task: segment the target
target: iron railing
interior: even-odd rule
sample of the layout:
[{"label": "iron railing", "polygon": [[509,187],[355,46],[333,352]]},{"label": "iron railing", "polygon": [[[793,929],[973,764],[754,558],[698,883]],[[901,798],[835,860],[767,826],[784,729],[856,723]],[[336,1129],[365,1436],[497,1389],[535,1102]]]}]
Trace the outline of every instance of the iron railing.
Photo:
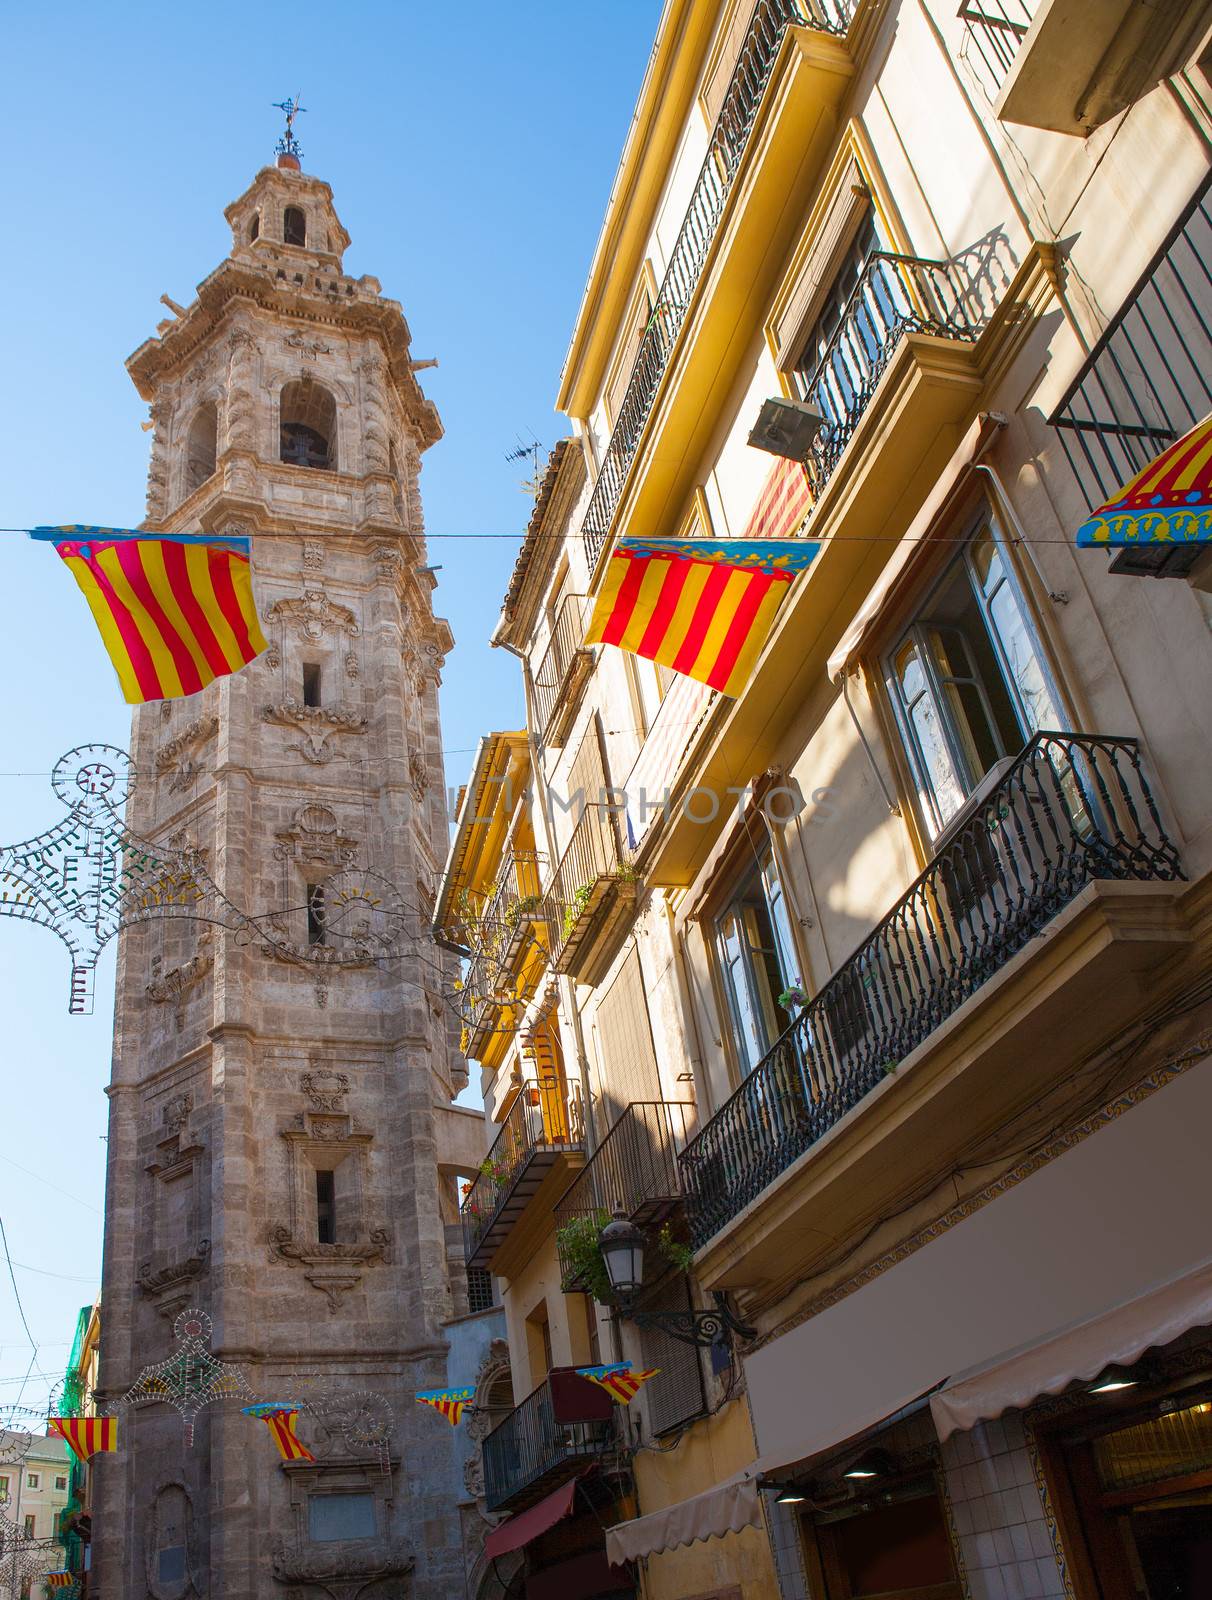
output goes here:
[{"label": "iron railing", "polygon": [[756,119],[757,111],[787,28],[796,25],[844,36],[852,16],[852,0],[757,0],[708,145],[708,149],[639,348],[581,529],[591,572],[602,549],[659,386],[701,276]]},{"label": "iron railing", "polygon": [[543,1481],[571,1477],[578,1466],[602,1455],[616,1443],[614,1421],[557,1423],[553,1409],[550,1379],[546,1379],[485,1437],[482,1448],[486,1509],[495,1512]]},{"label": "iron railing", "polygon": [[630,869],[620,848],[617,816],[609,804],[595,802],[585,804],[566,848],[552,876],[546,892],[549,945],[553,962],[557,961],[565,946],[592,916],[611,882]]},{"label": "iron railing", "polygon": [[1092,880],[1171,880],[1182,877],[1178,853],[1165,832],[1133,739],[1050,733],[1037,734],[990,793],[952,833],[925,871],[841,969],[798,1016],[740,1087],[678,1158],[696,1248],[714,1235],[852,1108]]},{"label": "iron railing", "polygon": [[994,100],[1005,82],[1022,42],[1030,27],[1038,1],[1014,0],[963,0],[957,13],[965,26],[959,54],[980,80],[988,98]]},{"label": "iron railing", "polygon": [[542,880],[547,857],[533,851],[510,850],[505,853],[491,888],[478,906],[471,900],[449,933],[470,952],[463,978],[467,1027],[472,1038],[493,1022],[504,1007],[516,1004],[518,997],[511,980],[532,927],[545,921]]},{"label": "iron railing", "polygon": [[1212,212],[1209,207],[1212,178],[1208,176],[1111,322],[1052,416],[1068,460],[1091,508],[1106,500],[1162,450],[1212,411]]},{"label": "iron railing", "polygon": [[534,677],[536,722],[541,738],[545,738],[561,706],[563,693],[578,655],[584,648],[583,642],[586,624],[586,597],[582,595],[566,595],[552,623],[549,641]]},{"label": "iron railing", "polygon": [[465,1260],[471,1263],[483,1238],[493,1226],[532,1159],[540,1152],[580,1152],[583,1148],[583,1137],[557,1084],[527,1088],[515,1099],[479,1172],[466,1195],[461,1210]]},{"label": "iron railing", "polygon": [[917,332],[955,339],[973,339],[986,321],[1008,279],[1004,237],[995,234],[966,254],[949,261],[936,261],[882,251],[872,252],[846,304],[836,329],[803,382],[804,397],[820,410],[824,420],[812,444],[806,465],[814,499],[818,497],[860,421],[897,345],[906,333]]},{"label": "iron railing", "polygon": [[581,1289],[573,1232],[584,1218],[599,1229],[620,1209],[633,1221],[652,1221],[675,1205],[681,1194],[676,1155],[687,1143],[694,1105],[681,1102],[629,1103],[555,1207],[556,1238],[564,1292]]}]

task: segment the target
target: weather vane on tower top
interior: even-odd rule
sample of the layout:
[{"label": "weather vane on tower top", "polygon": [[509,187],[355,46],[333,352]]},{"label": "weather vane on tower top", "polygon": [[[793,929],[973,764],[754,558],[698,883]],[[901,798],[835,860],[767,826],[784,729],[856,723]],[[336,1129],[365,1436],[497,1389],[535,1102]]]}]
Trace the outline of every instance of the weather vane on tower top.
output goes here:
[{"label": "weather vane on tower top", "polygon": [[301,105],[301,92],[292,97],[287,97],[284,101],[273,103],[275,109],[280,109],[285,113],[286,123],[285,130],[275,147],[277,155],[292,157],[298,160],[303,153],[293,133],[294,118],[307,110]]}]

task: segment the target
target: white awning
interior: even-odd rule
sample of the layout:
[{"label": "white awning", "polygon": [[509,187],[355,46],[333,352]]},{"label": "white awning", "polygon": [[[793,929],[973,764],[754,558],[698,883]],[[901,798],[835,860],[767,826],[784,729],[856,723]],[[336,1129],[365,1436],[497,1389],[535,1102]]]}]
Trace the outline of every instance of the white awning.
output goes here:
[{"label": "white awning", "polygon": [[1212,1260],[1094,1318],[982,1368],[971,1375],[960,1375],[931,1398],[930,1404],[940,1439],[1001,1415],[1006,1409],[1026,1407],[1043,1395],[1056,1395],[1075,1381],[1091,1381],[1109,1366],[1131,1366],[1149,1348],[1166,1345],[1194,1328],[1212,1324]]},{"label": "white awning", "polygon": [[983,456],[1006,421],[999,413],[979,414],[964,435],[916,517],[900,539],[895,550],[827,662],[828,677],[834,682],[848,668],[860,650],[865,637],[882,612],[920,546],[926,541],[932,528],[950,509],[957,494],[966,489],[971,467]]},{"label": "white awning", "polygon": [[606,1549],[609,1562],[614,1565],[752,1527],[760,1528],[763,1524],[759,1492],[753,1467],[691,1498],[660,1510],[606,1529]]}]

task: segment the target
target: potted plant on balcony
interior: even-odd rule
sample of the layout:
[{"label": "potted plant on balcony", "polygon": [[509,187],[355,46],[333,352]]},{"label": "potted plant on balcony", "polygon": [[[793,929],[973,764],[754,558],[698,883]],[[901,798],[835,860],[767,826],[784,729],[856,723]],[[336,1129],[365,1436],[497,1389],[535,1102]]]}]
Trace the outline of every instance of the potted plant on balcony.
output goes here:
[{"label": "potted plant on balcony", "polygon": [[610,1213],[600,1208],[590,1214],[574,1217],[557,1229],[556,1238],[558,1252],[567,1269],[569,1281],[574,1281],[600,1303],[607,1306],[611,1303],[610,1284],[600,1246],[600,1233],[610,1220]]}]

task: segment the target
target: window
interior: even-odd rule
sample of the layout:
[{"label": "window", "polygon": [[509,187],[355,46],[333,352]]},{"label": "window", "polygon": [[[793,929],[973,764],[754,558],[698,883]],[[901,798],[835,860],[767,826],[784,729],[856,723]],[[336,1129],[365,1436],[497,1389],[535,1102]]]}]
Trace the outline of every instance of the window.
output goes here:
[{"label": "window", "polygon": [[933,836],[938,835],[983,778],[998,762],[1015,756],[1035,731],[1063,726],[1054,689],[991,518],[985,513],[976,533],[942,579],[887,660],[887,677],[914,774],[920,806]]},{"label": "window", "polygon": [[[24,1521],[24,1532],[29,1537],[35,1537],[35,1514],[25,1514]],[[35,1482],[31,1487],[37,1487]]]},{"label": "window", "polygon": [[0,1475],[0,1497],[5,1497],[9,1494],[10,1486],[10,1480],[8,1475]]},{"label": "window", "polygon": [[30,1472],[27,1476],[27,1487],[31,1489],[37,1489],[40,1485],[40,1474],[35,1472]]},{"label": "window", "polygon": [[306,245],[306,214],[298,207],[286,207],[283,216],[283,240],[287,245],[302,246]]},{"label": "window", "polygon": [[55,1477],[55,1487],[56,1491],[65,1491],[67,1488],[67,1476],[60,1475]]},{"label": "window", "polygon": [[473,1314],[490,1310],[495,1302],[491,1275],[487,1269],[470,1267],[467,1270],[467,1283],[469,1312]]},{"label": "window", "polygon": [[320,707],[322,703],[321,698],[321,685],[322,677],[320,663],[303,663],[302,675],[303,705],[310,707]]},{"label": "window", "polygon": [[322,883],[309,885],[307,896],[307,942],[310,947],[324,946],[326,942],[326,889]]},{"label": "window", "polygon": [[214,402],[209,402],[201,407],[192,420],[188,436],[186,455],[186,494],[191,493],[214,474],[217,462],[217,408]]},{"label": "window", "polygon": [[350,1539],[373,1538],[376,1533],[376,1520],[373,1496],[369,1493],[311,1494],[308,1503],[308,1532],[312,1542],[327,1542]]},{"label": "window", "polygon": [[882,366],[882,354],[888,330],[895,322],[890,290],[884,276],[866,271],[873,255],[886,248],[873,214],[867,214],[841,261],[830,288],[825,295],[797,363],[799,396],[819,406],[828,425],[839,427],[862,406]]},{"label": "window", "polygon": [[335,399],[324,386],[310,379],[298,379],[284,385],[280,397],[280,460],[294,466],[325,470],[335,470],[337,463],[336,455],[337,419]]},{"label": "window", "polygon": [[249,242],[254,242],[258,239],[260,231],[260,220],[259,213],[254,213],[249,226],[249,230],[248,234]]},{"label": "window", "polygon": [[793,1019],[778,1003],[778,997],[799,978],[785,895],[768,841],[756,867],[714,922],[716,952],[724,982],[741,1071],[747,1073],[754,1068]]},{"label": "window", "polygon": [[320,1244],[331,1244],[335,1242],[335,1173],[331,1170],[317,1170],[315,1175],[317,1218],[317,1239]]},{"label": "window", "polygon": [[[671,1429],[702,1413],[706,1406],[700,1355],[697,1347],[673,1338],[659,1327],[644,1328],[641,1339],[644,1366],[658,1368],[658,1373],[644,1386],[650,1430],[655,1434]],[[694,1309],[687,1278],[678,1275],[667,1279],[643,1296],[641,1310],[686,1312]]]}]

